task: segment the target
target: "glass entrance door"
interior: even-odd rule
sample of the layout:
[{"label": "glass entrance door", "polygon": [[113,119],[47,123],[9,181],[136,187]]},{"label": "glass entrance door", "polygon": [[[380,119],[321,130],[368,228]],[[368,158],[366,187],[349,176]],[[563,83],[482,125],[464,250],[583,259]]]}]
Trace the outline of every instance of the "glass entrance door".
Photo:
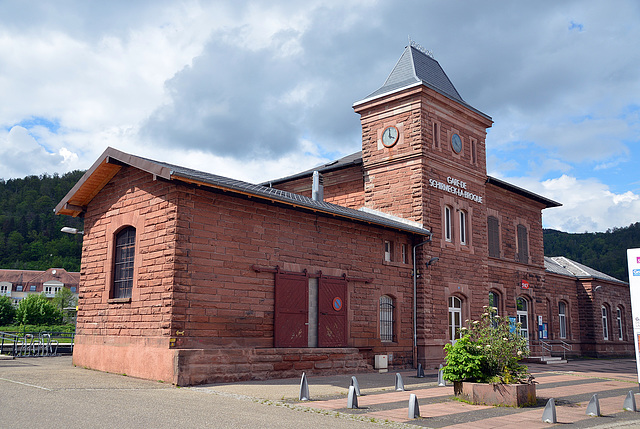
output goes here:
[{"label": "glass entrance door", "polygon": [[529,342],[528,317],[528,303],[526,299],[522,298],[517,298],[517,322],[520,323],[520,333],[527,341],[527,345]]}]

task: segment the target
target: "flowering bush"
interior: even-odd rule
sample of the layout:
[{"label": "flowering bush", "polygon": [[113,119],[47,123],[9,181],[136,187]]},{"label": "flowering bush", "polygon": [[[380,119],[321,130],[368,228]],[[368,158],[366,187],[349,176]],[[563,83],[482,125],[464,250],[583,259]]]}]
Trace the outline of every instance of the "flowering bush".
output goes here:
[{"label": "flowering bush", "polygon": [[467,321],[469,327],[461,329],[462,337],[453,344],[445,344],[447,365],[442,369],[444,378],[451,381],[467,381],[511,384],[531,382],[533,378],[529,373],[527,367],[518,363],[522,358],[530,355],[526,340],[519,332],[519,323],[514,327],[510,324],[508,318],[498,316],[495,308],[484,306],[485,311],[479,321]]}]

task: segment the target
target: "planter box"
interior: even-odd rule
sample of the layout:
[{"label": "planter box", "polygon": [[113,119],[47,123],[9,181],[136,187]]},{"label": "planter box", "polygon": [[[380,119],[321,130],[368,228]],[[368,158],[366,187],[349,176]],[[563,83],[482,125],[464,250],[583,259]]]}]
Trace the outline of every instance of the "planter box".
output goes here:
[{"label": "planter box", "polygon": [[496,384],[465,382],[454,382],[454,394],[474,404],[498,405],[507,406],[519,407],[535,405],[537,401],[535,384]]}]

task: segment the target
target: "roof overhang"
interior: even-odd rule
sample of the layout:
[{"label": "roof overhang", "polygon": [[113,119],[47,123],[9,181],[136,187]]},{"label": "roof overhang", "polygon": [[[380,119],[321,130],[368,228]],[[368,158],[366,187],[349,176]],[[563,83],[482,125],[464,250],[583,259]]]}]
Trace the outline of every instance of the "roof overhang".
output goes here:
[{"label": "roof overhang", "polygon": [[173,165],[150,160],[122,152],[108,147],[105,151],[60,202],[54,210],[56,214],[67,215],[76,217],[84,214],[89,203],[125,164],[152,174],[154,179],[159,178],[178,181],[199,187],[208,188],[269,202],[282,204],[293,208],[325,215],[402,231],[424,236],[431,236],[431,232],[427,229],[418,226],[410,225],[380,216],[321,201],[316,201],[310,198],[273,188],[257,185]]},{"label": "roof overhang", "polygon": [[90,168],[85,173],[76,184],[58,204],[54,210],[55,214],[77,217],[83,215],[89,203],[98,193],[117,173],[121,169],[123,165],[130,165],[165,179],[170,179],[170,170],[150,161],[125,153],[113,148],[108,147]]},{"label": "roof overhang", "polygon": [[492,184],[506,190],[520,195],[545,205],[545,208],[549,208],[558,207],[562,206],[562,204],[532,192],[491,176],[487,176],[486,184]]}]

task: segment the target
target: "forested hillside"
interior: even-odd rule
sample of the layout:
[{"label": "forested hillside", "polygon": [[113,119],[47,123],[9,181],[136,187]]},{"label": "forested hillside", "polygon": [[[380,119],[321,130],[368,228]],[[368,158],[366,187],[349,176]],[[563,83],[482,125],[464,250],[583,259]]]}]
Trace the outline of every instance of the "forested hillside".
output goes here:
[{"label": "forested hillside", "polygon": [[[64,216],[57,216],[52,212],[55,206],[75,184],[82,175],[83,171],[75,171],[61,176],[55,175],[29,176],[23,179],[0,180],[0,268],[45,270],[54,267],[64,268],[68,271],[80,271],[82,240],[80,235],[69,235],[59,231],[64,226],[71,226],[83,231],[83,219]],[[603,233],[587,233],[575,234],[552,230],[544,230],[544,250],[546,256],[565,256],[624,281],[628,281],[626,254],[626,248],[640,248],[640,221],[627,227],[614,229]]]},{"label": "forested hillside", "polygon": [[640,248],[640,221],[627,227],[618,228],[602,233],[583,233],[577,234],[567,233],[555,230],[544,230],[544,250],[545,256],[564,256],[624,281],[629,282],[626,249],[631,248]]},{"label": "forested hillside", "polygon": [[83,230],[83,219],[64,216],[56,216],[53,211],[56,205],[76,183],[82,175],[83,171],[75,171],[62,176],[54,175],[31,176],[21,179],[0,180],[0,268],[18,269],[44,270],[52,267],[63,268],[68,271],[79,271],[82,245],[82,237],[78,235],[71,235],[60,232],[62,226],[70,226]]}]

